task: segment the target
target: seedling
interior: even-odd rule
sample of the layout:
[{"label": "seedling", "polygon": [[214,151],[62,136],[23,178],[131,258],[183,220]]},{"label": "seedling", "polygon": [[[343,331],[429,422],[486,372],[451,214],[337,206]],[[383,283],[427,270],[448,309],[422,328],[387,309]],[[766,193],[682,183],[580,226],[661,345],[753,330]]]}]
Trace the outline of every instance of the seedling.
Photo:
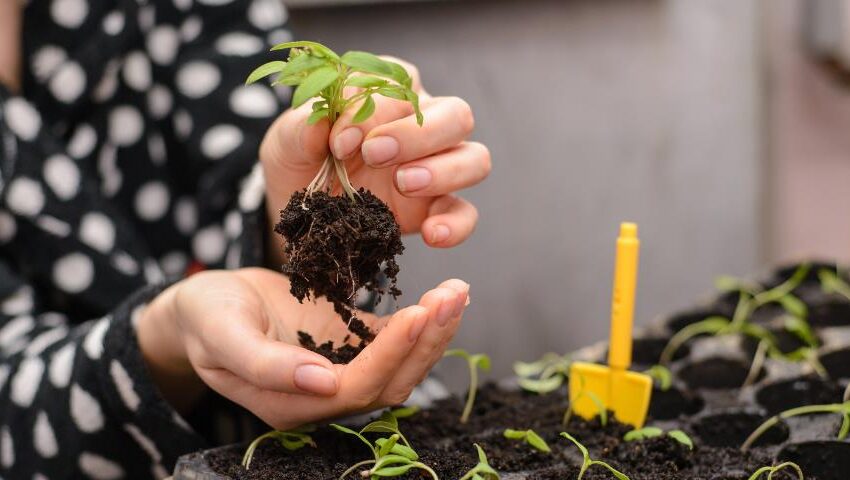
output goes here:
[{"label": "seedling", "polygon": [[[402,253],[401,230],[391,210],[383,201],[365,189],[354,190],[344,162],[330,153],[306,189],[293,193],[274,230],[284,237],[286,262],[282,270],[289,277],[291,294],[298,299],[326,297],[348,327],[361,341],[357,347],[350,346],[345,354],[331,359],[345,364],[372,340],[374,334],[355,314],[355,293],[363,287],[371,292],[386,293],[379,276],[382,272],[391,283],[387,290],[394,298],[401,294],[395,284],[399,268],[394,257]],[[306,40],[276,44],[271,51],[290,50],[286,61],[276,60],[257,67],[246,80],[249,84],[271,76],[273,85],[295,86],[291,107],[296,108],[315,98],[308,124],[326,120],[333,125],[345,111],[357,108],[352,120],[355,124],[367,120],[376,110],[375,96],[382,96],[409,103],[418,123],[423,123],[418,96],[413,89],[413,80],[403,66],[366,52],[352,51],[339,55],[324,45]],[[333,349],[333,344],[317,346],[308,334],[302,332],[299,337],[303,346],[315,350]],[[342,196],[332,195],[341,190]]]},{"label": "seedling", "polygon": [[[352,473],[359,469],[370,466],[370,468],[360,471],[359,475],[363,478],[369,478],[373,480],[384,477],[394,477],[401,476],[413,469],[419,469],[428,473],[434,480],[438,480],[437,474],[427,465],[419,461],[419,456],[407,441],[398,429],[396,418],[389,412],[385,412],[379,419],[363,427],[359,432],[337,424],[330,424],[333,428],[356,437],[367,446],[372,454],[373,458],[356,463],[343,472],[337,479],[342,480]],[[377,432],[392,433],[389,437],[376,439],[373,444],[363,434],[368,432]]]},{"label": "seedling", "polygon": [[315,448],[316,445],[312,438],[307,432],[312,432],[315,428],[312,426],[306,426],[296,430],[288,431],[280,431],[276,430],[268,432],[256,438],[248,447],[243,457],[241,464],[246,470],[250,468],[250,465],[256,450],[261,443],[268,439],[276,439],[284,449],[294,451],[302,448],[308,445]]},{"label": "seedling", "polygon": [[830,269],[820,269],[818,272],[818,278],[819,278],[822,290],[826,293],[832,293],[840,295],[850,301],[850,286],[839,273],[838,268],[834,271]]},{"label": "seedling", "polygon": [[762,435],[781,421],[794,417],[803,415],[825,413],[836,413],[842,415],[842,422],[837,436],[838,440],[843,440],[847,438],[850,433],[850,385],[849,383],[844,393],[842,403],[833,404],[809,405],[793,408],[780,413],[768,419],[752,432],[741,447],[741,451],[747,451]]},{"label": "seedling", "polygon": [[418,413],[422,409],[418,406],[413,406],[401,407],[392,409],[388,412],[397,419],[408,418],[413,416]]},{"label": "seedling", "polygon": [[453,356],[462,358],[466,360],[469,368],[470,380],[470,384],[464,409],[460,418],[460,423],[465,424],[467,423],[471,414],[475,399],[478,386],[478,368],[485,372],[490,370],[491,366],[491,361],[489,356],[485,354],[471,354],[462,349],[454,349],[445,352],[444,357],[449,357]]},{"label": "seedling", "polygon": [[569,440],[578,448],[583,458],[582,463],[577,480],[582,480],[587,470],[593,466],[598,465],[607,469],[613,476],[619,480],[630,480],[628,476],[616,469],[604,461],[596,460],[591,459],[588,449],[576,439],[566,432],[561,432],[560,435]]},{"label": "seedling", "polygon": [[757,480],[764,475],[766,475],[766,480],[772,480],[775,475],[785,469],[790,469],[796,476],[798,480],[805,480],[805,477],[800,466],[793,462],[785,462],[775,466],[765,466],[758,469],[747,479],[750,480]]},{"label": "seedling", "polygon": [[669,390],[672,385],[672,373],[668,368],[662,365],[655,365],[642,372],[651,377],[660,390],[665,391]]},{"label": "seedling", "polygon": [[[630,431],[625,434],[623,438],[626,441],[638,441],[663,436],[665,432],[660,428],[651,426]],[[692,450],[693,450],[694,446],[692,439],[687,434],[681,430],[672,430],[665,433],[667,434],[666,435]]]},{"label": "seedling", "polygon": [[481,447],[477,444],[474,444],[478,454],[479,462],[470,470],[462,476],[459,480],[500,480],[500,475],[489,463],[485,453]]},{"label": "seedling", "polygon": [[573,404],[580,399],[585,398],[589,398],[595,406],[602,426],[607,426],[608,414],[607,410],[601,399],[594,393],[586,389],[586,381],[584,377],[580,375],[576,378],[580,383],[580,387],[578,392],[574,399],[574,401],[569,404],[562,418],[562,427],[566,428],[574,413]]},{"label": "seedling", "polygon": [[525,430],[506,429],[503,434],[506,439],[519,440],[524,442],[533,448],[541,452],[550,453],[551,449],[545,440],[532,430],[531,429]]},{"label": "seedling", "polygon": [[559,355],[551,352],[543,355],[541,359],[534,362],[516,362],[513,367],[514,371],[518,378],[518,382],[520,387],[527,391],[543,394],[553,392],[562,386],[568,377],[570,368],[572,361],[570,357],[566,355]]}]

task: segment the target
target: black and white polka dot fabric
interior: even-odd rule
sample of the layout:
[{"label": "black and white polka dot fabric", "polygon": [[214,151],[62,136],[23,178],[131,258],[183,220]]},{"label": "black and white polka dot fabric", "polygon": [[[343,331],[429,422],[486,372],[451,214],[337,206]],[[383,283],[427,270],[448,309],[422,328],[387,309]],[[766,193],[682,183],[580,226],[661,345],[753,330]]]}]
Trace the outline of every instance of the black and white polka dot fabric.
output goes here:
[{"label": "black and white polka dot fabric", "polygon": [[194,267],[229,268],[262,264],[265,223],[262,212],[264,182],[256,160],[259,141],[275,115],[284,108],[288,92],[242,83],[252,68],[268,59],[267,45],[287,40],[286,13],[278,0],[29,0],[24,13],[23,93],[15,96],[0,87],[0,477],[13,479],[106,478],[165,478],[179,455],[229,440],[243,430],[243,412],[223,410],[221,399],[209,398],[193,418],[182,419],[164,402],[147,376],[132,326],[139,311],[166,283],[182,277]]}]

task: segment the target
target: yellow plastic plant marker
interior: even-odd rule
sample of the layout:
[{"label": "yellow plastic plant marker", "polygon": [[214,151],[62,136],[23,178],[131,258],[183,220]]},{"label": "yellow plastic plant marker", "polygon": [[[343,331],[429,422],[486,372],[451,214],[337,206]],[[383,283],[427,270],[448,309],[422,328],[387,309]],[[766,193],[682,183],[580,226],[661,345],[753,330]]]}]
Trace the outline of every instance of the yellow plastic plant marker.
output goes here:
[{"label": "yellow plastic plant marker", "polygon": [[649,406],[652,388],[652,379],[647,375],[627,370],[631,365],[633,315],[637,277],[639,242],[637,235],[637,225],[633,223],[621,223],[617,245],[613,289],[608,366],[582,362],[574,362],[570,369],[569,396],[573,411],[585,419],[590,419],[598,414],[601,407],[614,412],[619,421],[641,429],[644,424]]}]

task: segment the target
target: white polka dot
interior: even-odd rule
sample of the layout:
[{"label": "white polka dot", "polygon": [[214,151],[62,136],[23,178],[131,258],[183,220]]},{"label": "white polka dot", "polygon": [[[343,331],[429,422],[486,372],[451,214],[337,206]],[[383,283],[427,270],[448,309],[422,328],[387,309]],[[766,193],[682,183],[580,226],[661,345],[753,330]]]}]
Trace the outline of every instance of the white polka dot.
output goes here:
[{"label": "white polka dot", "polygon": [[259,162],[254,165],[251,172],[242,184],[238,202],[240,210],[244,212],[248,212],[257,210],[261,204],[265,193],[265,186],[263,170]]},{"label": "white polka dot", "polygon": [[182,94],[190,98],[201,98],[209,94],[219,85],[221,78],[221,74],[218,68],[211,63],[204,61],[193,61],[185,64],[177,73],[176,78],[176,83],[177,87]]},{"label": "white polka dot", "polygon": [[5,468],[11,468],[14,464],[15,458],[13,441],[7,426],[3,426],[0,430],[0,464]]},{"label": "white polka dot", "polygon": [[183,252],[175,251],[163,256],[160,260],[160,265],[165,274],[170,277],[174,277],[181,276],[186,270],[188,263],[188,257]]},{"label": "white polka dot", "polygon": [[128,54],[125,59],[123,67],[123,77],[126,84],[131,88],[137,91],[146,91],[151,85],[152,75],[150,62],[145,54],[140,51],[135,51]]},{"label": "white polka dot", "polygon": [[68,331],[66,327],[62,326],[47,330],[35,337],[29,344],[24,351],[24,355],[29,356],[36,356],[40,355],[49,347],[61,340],[66,338]]},{"label": "white polka dot", "polygon": [[75,424],[82,432],[89,433],[96,432],[102,428],[104,424],[104,417],[100,405],[94,397],[75,383],[71,386],[70,393],[70,410],[71,416]]},{"label": "white polka dot", "polygon": [[38,318],[39,323],[44,326],[53,328],[66,325],[68,321],[67,316],[61,313],[57,312],[46,312],[39,315]]},{"label": "white polka dot", "polygon": [[71,253],[56,261],[54,265],[52,274],[53,280],[57,287],[69,293],[78,293],[83,291],[91,285],[94,277],[94,267],[90,258],[81,253]]},{"label": "white polka dot", "polygon": [[156,20],[156,16],[154,8],[152,5],[147,5],[139,8],[137,18],[138,24],[140,28],[144,32],[149,32],[154,25]]},{"label": "white polka dot", "polygon": [[52,18],[58,25],[66,28],[73,29],[80,27],[85,20],[89,10],[86,0],[53,0],[51,4],[50,11]]},{"label": "white polka dot", "polygon": [[173,103],[173,98],[170,91],[162,85],[154,85],[147,94],[147,101],[148,109],[154,119],[160,120],[166,116],[171,110]]},{"label": "white polka dot", "polygon": [[120,68],[120,63],[114,59],[109,61],[104,69],[103,74],[100,80],[92,93],[93,99],[98,102],[105,102],[113,97],[118,86],[118,75]]},{"label": "white polka dot", "polygon": [[125,473],[121,467],[114,462],[93,453],[87,452],[83,452],[79,458],[79,467],[82,472],[89,477],[95,480],[115,480],[125,477]]},{"label": "white polka dot", "polygon": [[197,228],[197,206],[194,200],[188,197],[182,197],[176,202],[174,211],[175,223],[179,231],[184,234],[190,234]]},{"label": "white polka dot", "polygon": [[80,172],[75,163],[69,158],[62,154],[57,154],[48,158],[45,162],[43,169],[43,173],[45,181],[50,188],[59,199],[64,200],[69,200],[77,194],[80,183]]},{"label": "white polka dot", "polygon": [[34,305],[33,290],[30,286],[23,286],[15,291],[13,294],[7,296],[0,304],[0,311],[4,314],[10,316],[15,316],[30,312],[33,308]]},{"label": "white polka dot", "polygon": [[227,4],[232,3],[233,0],[197,0],[199,4],[201,4],[211,6],[219,6]]},{"label": "white polka dot", "polygon": [[157,133],[154,133],[148,137],[148,151],[151,161],[156,165],[164,165],[166,158],[166,147],[162,136]]},{"label": "white polka dot", "polygon": [[255,84],[237,87],[232,93],[229,98],[229,105],[233,112],[246,117],[261,118],[265,118],[274,115],[278,109],[278,103],[275,97],[269,89],[262,85]]},{"label": "white polka dot", "polygon": [[130,255],[125,252],[119,252],[112,256],[111,261],[112,265],[120,272],[129,276],[133,276],[139,273],[139,265]]},{"label": "white polka dot", "polygon": [[19,97],[13,97],[5,101],[4,117],[7,125],[11,131],[23,139],[29,141],[35,139],[41,127],[41,118],[37,111],[27,102]]},{"label": "white polka dot", "polygon": [[86,74],[80,65],[75,62],[67,62],[60,67],[50,80],[48,86],[54,97],[60,101],[66,103],[71,103],[78,99],[84,90],[86,85]]},{"label": "white polka dot", "polygon": [[140,398],[134,388],[133,382],[126,370],[117,360],[112,360],[110,364],[110,375],[122,400],[127,408],[133,411],[137,410],[141,402]]},{"label": "white polka dot", "polygon": [[52,385],[57,388],[65,388],[69,383],[71,376],[75,355],[75,344],[69,343],[54,353],[50,362],[48,376]]},{"label": "white polka dot", "polygon": [[7,204],[10,210],[20,215],[27,216],[36,216],[42,209],[45,202],[45,198],[40,184],[34,180],[23,177],[19,177],[12,181],[8,186],[7,199]]},{"label": "white polka dot", "polygon": [[0,348],[6,349],[32,330],[35,326],[35,322],[32,316],[27,315],[17,317],[7,322],[0,330]]},{"label": "white polka dot", "polygon": [[123,176],[117,166],[117,154],[116,149],[113,145],[106,144],[102,148],[98,157],[98,171],[102,180],[101,189],[104,194],[109,197],[113,196],[119,191],[123,181]]},{"label": "white polka dot", "polygon": [[220,37],[215,43],[215,47],[221,55],[236,56],[249,56],[254,55],[262,51],[265,46],[264,42],[258,37],[242,32],[231,32]]},{"label": "white polka dot", "polygon": [[0,392],[3,389],[9,376],[11,368],[6,364],[2,364],[4,365],[0,365]]},{"label": "white polka dot", "polygon": [[275,93],[278,98],[282,103],[287,104],[290,102],[293,90],[292,87],[285,85],[279,85],[272,87]]},{"label": "white polka dot", "polygon": [[64,49],[54,45],[46,45],[35,52],[32,57],[31,63],[31,67],[36,78],[42,82],[46,81],[53,73],[68,57]]},{"label": "white polka dot", "polygon": [[223,257],[226,246],[226,240],[223,230],[218,226],[214,225],[201,229],[194,237],[192,243],[193,252],[196,258],[201,262],[209,265],[217,262]]},{"label": "white polka dot", "polygon": [[138,328],[139,321],[143,312],[144,312],[148,304],[139,304],[133,308],[130,314],[130,321],[131,325],[134,329]]},{"label": "white polka dot", "polygon": [[14,403],[21,407],[25,408],[30,406],[40,385],[43,375],[45,367],[43,361],[38,357],[26,357],[20,363],[16,372],[11,381],[11,388],[10,397]]},{"label": "white polka dot", "polygon": [[262,30],[270,30],[274,28],[281,27],[286,20],[287,14],[281,2],[274,0],[254,0],[250,6],[247,13],[249,21],[256,27]]},{"label": "white polka dot", "polygon": [[169,192],[167,188],[162,182],[157,181],[153,181],[147,183],[140,187],[136,195],[134,204],[136,212],[141,219],[148,221],[154,221],[160,219],[166,212],[168,208],[170,200]]},{"label": "white polka dot", "polygon": [[179,138],[185,140],[190,136],[193,128],[193,122],[191,116],[184,109],[180,109],[175,112],[173,118],[174,128],[175,132]]},{"label": "white polka dot", "polygon": [[155,444],[150,438],[143,434],[139,428],[132,424],[125,424],[124,428],[144,451],[148,454],[155,463],[159,463],[163,457]]},{"label": "white polka dot", "polygon": [[180,34],[183,42],[187,43],[196,39],[203,29],[203,24],[200,18],[196,15],[192,15],[184,21],[180,28]]},{"label": "white polka dot", "polygon": [[201,140],[200,147],[203,154],[211,159],[217,160],[222,158],[229,154],[242,144],[244,137],[241,130],[237,127],[232,125],[218,125],[209,129],[203,136]]},{"label": "white polka dot", "polygon": [[117,35],[124,29],[125,21],[125,16],[123,12],[116,10],[106,15],[103,20],[103,28],[106,33],[110,35]]},{"label": "white polka dot", "polygon": [[80,240],[84,243],[101,252],[108,252],[114,245],[116,233],[114,224],[109,218],[100,213],[87,213],[83,217],[80,223],[79,232]]},{"label": "white polka dot", "polygon": [[0,244],[6,243],[10,241],[14,236],[16,232],[16,223],[13,216],[8,213],[4,211],[0,211]]},{"label": "white polka dot", "polygon": [[115,108],[110,112],[108,122],[109,137],[113,143],[119,146],[128,146],[137,142],[141,137],[144,127],[143,119],[140,113],[133,107],[124,105]]},{"label": "white polka dot", "polygon": [[226,257],[225,258],[225,268],[230,269],[236,269],[241,267],[241,255],[242,251],[240,243],[234,243],[228,248]]},{"label": "white polka dot", "polygon": [[36,451],[42,458],[50,458],[54,456],[58,453],[58,446],[56,437],[53,429],[45,412],[41,411],[37,415],[33,431],[34,445]]},{"label": "white polka dot", "polygon": [[100,358],[103,352],[104,346],[104,338],[110,324],[110,317],[105,317],[94,323],[83,342],[83,348],[90,359],[95,360]]},{"label": "white polka dot", "polygon": [[49,480],[49,478],[44,475],[40,473],[36,473],[34,474],[33,475],[32,480]]},{"label": "white polka dot", "polygon": [[97,134],[94,128],[88,124],[83,124],[77,127],[68,144],[68,151],[73,157],[78,159],[86,157],[93,151],[97,143]]},{"label": "white polka dot", "polygon": [[175,6],[178,10],[185,11],[192,7],[192,0],[173,0],[173,2]]},{"label": "white polka dot", "polygon": [[165,279],[164,273],[157,262],[152,259],[146,259],[144,262],[144,274],[147,284],[157,284],[162,283]]},{"label": "white polka dot", "polygon": [[153,62],[159,65],[167,65],[173,62],[176,57],[180,41],[178,32],[174,27],[167,25],[157,26],[148,36],[146,46]]},{"label": "white polka dot", "polygon": [[271,31],[267,36],[267,43],[274,45],[282,43],[289,42],[293,40],[292,32],[285,28],[279,28]]},{"label": "white polka dot", "polygon": [[224,224],[225,228],[228,238],[234,239],[240,235],[242,231],[242,216],[239,211],[233,210],[228,213],[225,217]]},{"label": "white polka dot", "polygon": [[71,227],[68,223],[50,215],[41,215],[36,218],[36,225],[44,231],[58,237],[63,238],[68,236],[71,231]]}]

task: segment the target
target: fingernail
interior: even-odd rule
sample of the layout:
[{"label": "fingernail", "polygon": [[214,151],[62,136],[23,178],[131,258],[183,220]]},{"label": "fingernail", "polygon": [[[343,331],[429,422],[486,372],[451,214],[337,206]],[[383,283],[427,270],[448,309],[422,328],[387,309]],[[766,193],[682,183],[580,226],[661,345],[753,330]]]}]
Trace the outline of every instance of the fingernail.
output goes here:
[{"label": "fingernail", "polygon": [[418,338],[422,332],[424,328],[428,318],[427,314],[421,314],[413,321],[409,331],[409,338],[411,342],[415,342]]},{"label": "fingernail", "polygon": [[338,159],[343,159],[347,158],[354,153],[362,140],[363,134],[359,128],[351,127],[342,131],[334,140],[334,152]]},{"label": "fingernail", "polygon": [[294,382],[297,387],[306,392],[321,395],[331,395],[337,393],[337,382],[336,375],[325,367],[313,364],[305,364],[297,367],[294,374]]},{"label": "fingernail", "polygon": [[428,169],[423,167],[408,167],[410,168],[401,169],[396,172],[396,181],[399,191],[404,192],[410,192],[423,189],[431,183],[432,175]]},{"label": "fingernail", "polygon": [[455,304],[459,295],[456,295],[453,299],[449,300],[444,299],[439,307],[436,320],[439,326],[445,326],[453,315],[455,308]]},{"label": "fingernail", "polygon": [[398,155],[400,148],[398,142],[394,138],[387,136],[379,136],[366,140],[361,147],[364,162],[371,165],[379,165],[388,162]]},{"label": "fingernail", "polygon": [[448,239],[450,232],[449,228],[446,225],[440,224],[433,226],[431,234],[430,243],[434,244],[438,244]]}]

